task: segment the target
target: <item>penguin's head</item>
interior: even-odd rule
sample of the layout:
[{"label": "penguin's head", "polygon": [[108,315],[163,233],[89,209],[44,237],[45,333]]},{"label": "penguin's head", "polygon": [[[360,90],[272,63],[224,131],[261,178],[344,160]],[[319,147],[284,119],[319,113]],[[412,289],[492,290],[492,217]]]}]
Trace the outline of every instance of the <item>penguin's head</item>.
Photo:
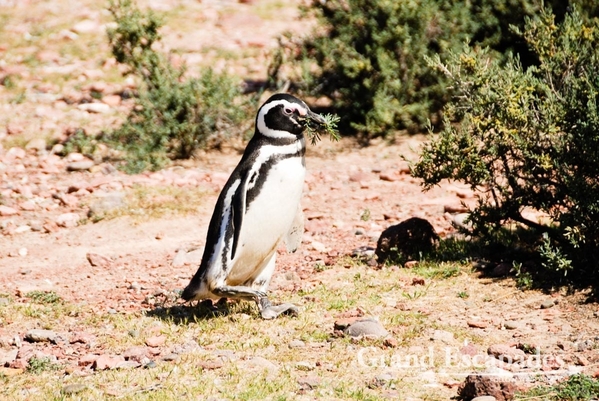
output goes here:
[{"label": "penguin's head", "polygon": [[317,127],[325,124],[324,118],[318,114],[311,111],[309,107],[301,100],[291,95],[282,93],[271,96],[259,109],[256,119],[256,128],[262,135],[272,138],[294,138],[301,137],[306,126],[310,124]]}]

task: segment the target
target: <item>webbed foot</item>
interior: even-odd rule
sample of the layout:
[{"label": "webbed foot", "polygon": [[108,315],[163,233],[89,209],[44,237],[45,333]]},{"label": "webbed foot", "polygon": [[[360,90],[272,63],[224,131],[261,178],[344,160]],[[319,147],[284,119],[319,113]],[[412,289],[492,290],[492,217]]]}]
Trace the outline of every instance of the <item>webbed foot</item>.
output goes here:
[{"label": "webbed foot", "polygon": [[295,305],[290,303],[286,303],[278,305],[272,305],[266,296],[259,299],[258,304],[262,318],[266,320],[270,320],[276,318],[282,314],[287,314],[293,316],[299,316],[299,308]]}]

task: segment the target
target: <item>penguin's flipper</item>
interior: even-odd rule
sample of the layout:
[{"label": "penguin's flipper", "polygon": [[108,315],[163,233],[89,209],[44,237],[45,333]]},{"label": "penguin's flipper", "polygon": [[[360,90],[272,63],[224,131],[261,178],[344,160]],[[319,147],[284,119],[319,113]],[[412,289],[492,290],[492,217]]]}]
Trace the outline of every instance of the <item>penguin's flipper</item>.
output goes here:
[{"label": "penguin's flipper", "polygon": [[246,210],[246,202],[247,180],[242,180],[234,193],[231,204],[231,222],[233,233],[233,241],[231,247],[231,260],[234,259],[239,242],[240,232],[241,234],[243,220]]},{"label": "penguin's flipper", "polygon": [[301,205],[298,205],[298,209],[295,216],[290,230],[286,235],[285,240],[286,244],[286,248],[288,252],[292,253],[296,251],[301,243],[302,237],[304,230],[304,216]]}]

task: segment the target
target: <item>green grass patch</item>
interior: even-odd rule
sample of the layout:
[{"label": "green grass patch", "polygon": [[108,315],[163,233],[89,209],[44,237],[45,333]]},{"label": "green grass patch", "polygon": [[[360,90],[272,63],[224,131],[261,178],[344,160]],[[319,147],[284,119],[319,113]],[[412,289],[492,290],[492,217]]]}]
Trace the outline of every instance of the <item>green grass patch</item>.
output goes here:
[{"label": "green grass patch", "polygon": [[569,377],[566,381],[557,384],[553,386],[543,386],[535,388],[528,392],[517,396],[515,400],[527,400],[542,399],[548,401],[586,401],[594,399],[599,395],[599,381],[583,374],[578,374]]}]

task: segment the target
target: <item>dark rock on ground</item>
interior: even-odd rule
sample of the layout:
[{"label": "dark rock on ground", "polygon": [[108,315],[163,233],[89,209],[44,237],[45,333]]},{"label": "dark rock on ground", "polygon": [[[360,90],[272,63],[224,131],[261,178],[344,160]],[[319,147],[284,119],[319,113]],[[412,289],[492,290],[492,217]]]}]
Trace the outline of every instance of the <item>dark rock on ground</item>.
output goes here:
[{"label": "dark rock on ground", "polygon": [[396,225],[391,226],[384,230],[377,242],[377,247],[375,252],[379,263],[383,263],[388,260],[396,260],[402,257],[408,260],[419,257],[419,253],[431,251],[439,240],[439,237],[434,228],[427,220],[421,218],[413,217]]},{"label": "dark rock on ground", "polygon": [[508,401],[513,400],[518,387],[512,381],[501,381],[492,376],[485,376],[473,374],[466,377],[466,378],[458,390],[458,400],[469,401],[476,397],[487,396],[492,396],[498,401]]}]

